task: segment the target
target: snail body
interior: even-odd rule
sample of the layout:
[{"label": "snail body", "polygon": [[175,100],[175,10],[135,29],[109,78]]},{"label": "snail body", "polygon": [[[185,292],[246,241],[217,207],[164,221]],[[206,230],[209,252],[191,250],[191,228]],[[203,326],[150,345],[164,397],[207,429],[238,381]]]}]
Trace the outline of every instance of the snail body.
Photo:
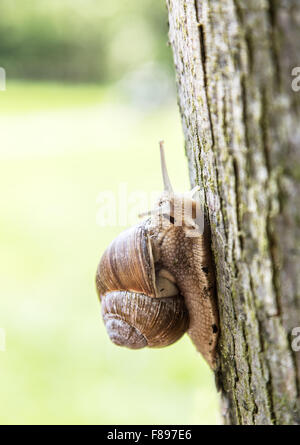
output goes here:
[{"label": "snail body", "polygon": [[149,212],[146,220],[122,233],[112,242],[103,255],[97,270],[96,281],[97,291],[102,304],[102,315],[110,339],[118,345],[136,349],[144,347],[162,347],[174,343],[186,332],[212,369],[216,369],[216,348],[218,336],[218,315],[216,303],[214,271],[210,248],[210,236],[208,224],[203,218],[203,228],[199,230],[196,217],[199,204],[193,197],[198,188],[183,194],[174,194],[169,179],[166,168],[163,149],[161,144],[161,154],[162,170],[165,188],[154,211]]}]

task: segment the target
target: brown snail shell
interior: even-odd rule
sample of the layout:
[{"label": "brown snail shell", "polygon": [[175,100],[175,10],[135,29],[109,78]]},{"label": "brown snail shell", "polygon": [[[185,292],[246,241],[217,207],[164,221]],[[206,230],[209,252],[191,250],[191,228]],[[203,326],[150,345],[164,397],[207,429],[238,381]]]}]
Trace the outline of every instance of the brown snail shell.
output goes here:
[{"label": "brown snail shell", "polygon": [[108,292],[114,290],[129,290],[135,292],[142,293],[154,297],[158,297],[155,282],[155,278],[154,261],[151,247],[150,240],[143,224],[130,228],[119,235],[109,246],[102,257],[97,272],[96,279],[96,283],[99,296],[103,296]]},{"label": "brown snail shell", "polygon": [[124,291],[115,291],[105,295],[102,301],[102,312],[103,318],[109,337],[115,344],[133,349],[138,349],[146,346],[151,347],[162,347],[170,345],[179,339],[186,331],[188,327],[188,314],[182,297],[152,298],[143,294]]},{"label": "brown snail shell", "polygon": [[164,274],[155,263],[152,245],[145,223],[134,227],[122,233],[113,241],[104,254],[101,260],[97,271],[96,280],[97,290],[102,303],[102,315],[109,337],[115,344],[133,349],[138,349],[146,346],[151,347],[163,347],[171,344],[178,340],[188,329],[189,317],[183,299],[174,283],[169,278],[168,273]]}]

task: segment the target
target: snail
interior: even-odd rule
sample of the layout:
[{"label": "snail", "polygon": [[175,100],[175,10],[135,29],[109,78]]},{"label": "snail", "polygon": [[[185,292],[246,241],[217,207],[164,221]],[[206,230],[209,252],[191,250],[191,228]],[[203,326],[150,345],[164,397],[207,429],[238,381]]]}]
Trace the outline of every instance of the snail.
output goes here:
[{"label": "snail", "polygon": [[174,343],[186,332],[212,369],[216,369],[216,349],[219,327],[215,287],[214,269],[210,247],[210,233],[208,224],[205,218],[196,218],[201,205],[194,197],[199,187],[182,194],[174,193],[168,175],[162,141],[160,144],[161,162],[164,190],[154,210],[146,213],[148,217],[142,222],[120,234],[109,246],[102,256],[96,275],[96,285],[102,308],[102,315],[109,337],[115,344],[133,349],[147,347],[163,347]]}]

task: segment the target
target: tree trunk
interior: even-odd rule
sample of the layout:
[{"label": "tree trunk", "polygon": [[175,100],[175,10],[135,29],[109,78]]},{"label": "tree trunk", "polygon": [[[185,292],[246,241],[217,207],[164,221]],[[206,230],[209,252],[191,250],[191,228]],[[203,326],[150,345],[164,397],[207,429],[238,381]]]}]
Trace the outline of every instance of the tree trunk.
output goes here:
[{"label": "tree trunk", "polygon": [[226,424],[299,424],[300,352],[293,351],[293,328],[300,326],[300,217],[299,213],[300,191],[300,164],[298,147],[300,143],[300,93],[292,89],[292,69],[300,64],[300,53],[297,60],[297,47],[300,41],[300,2],[296,0],[250,0],[167,0],[169,16],[169,37],[173,52],[177,79],[178,97],[192,184],[201,186],[212,233],[212,248],[215,261],[221,334],[219,342],[220,369],[219,376],[222,393],[222,413]]}]

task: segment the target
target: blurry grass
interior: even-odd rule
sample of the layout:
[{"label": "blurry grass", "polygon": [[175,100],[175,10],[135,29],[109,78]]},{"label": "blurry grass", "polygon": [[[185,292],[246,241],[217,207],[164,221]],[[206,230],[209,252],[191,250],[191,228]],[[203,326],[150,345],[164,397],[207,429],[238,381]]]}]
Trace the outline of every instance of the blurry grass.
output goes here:
[{"label": "blurry grass", "polygon": [[95,269],[103,251],[110,241],[123,227],[97,227],[95,222],[97,194],[104,190],[117,190],[119,182],[127,182],[129,191],[161,189],[161,182],[157,141],[164,137],[170,174],[177,190],[189,188],[180,124],[176,104],[146,113],[107,99],[115,96],[97,87],[20,83],[12,83],[0,97],[1,170],[0,179],[0,277],[1,283],[0,326],[6,330],[7,350],[0,353],[1,383],[0,423],[33,423],[164,424],[215,423],[217,419],[217,401],[212,374],[187,337],[166,349],[132,351],[116,347],[108,340],[102,321],[94,284]]},{"label": "blurry grass", "polygon": [[14,113],[22,113],[35,111],[48,110],[62,108],[75,107],[96,104],[103,100],[106,94],[109,90],[94,84],[80,84],[74,85],[66,83],[44,82],[40,82],[28,81],[24,82],[16,81],[10,81],[8,78],[6,86],[7,90],[6,94],[1,94],[0,101],[0,113]]}]

